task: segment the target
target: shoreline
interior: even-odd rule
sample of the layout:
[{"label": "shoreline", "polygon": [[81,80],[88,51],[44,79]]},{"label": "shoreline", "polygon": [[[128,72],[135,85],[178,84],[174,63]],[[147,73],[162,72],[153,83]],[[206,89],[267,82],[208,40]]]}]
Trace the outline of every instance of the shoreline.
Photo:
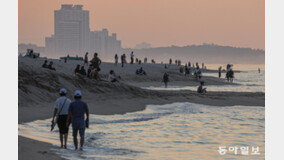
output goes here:
[{"label": "shoreline", "polygon": [[[258,106],[265,107],[265,94],[261,92],[257,92],[253,93],[249,92],[210,92],[204,95],[198,94],[192,91],[149,91],[147,96],[142,93],[140,98],[139,98],[129,94],[125,94],[117,96],[113,96],[112,94],[104,94],[83,98],[84,101],[88,104],[91,114],[102,115],[124,114],[129,112],[133,112],[140,111],[145,109],[147,105],[154,104],[160,105],[178,102],[187,102],[207,105],[218,106],[220,107],[225,106],[234,106],[238,105],[249,106]],[[19,106],[18,122],[19,124],[36,120],[49,118],[52,117],[53,105],[53,101],[50,103],[44,103],[36,105],[36,104],[28,106]],[[148,93],[146,89],[144,93]],[[40,114],[32,114],[35,112]],[[69,98],[72,100],[72,98],[67,96]],[[156,96],[152,94],[157,94]]]}]

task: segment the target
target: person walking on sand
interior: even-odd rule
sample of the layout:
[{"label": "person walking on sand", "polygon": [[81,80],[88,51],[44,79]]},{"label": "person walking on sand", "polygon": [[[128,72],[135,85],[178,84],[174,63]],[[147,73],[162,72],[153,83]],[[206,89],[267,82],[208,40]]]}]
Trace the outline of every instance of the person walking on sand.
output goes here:
[{"label": "person walking on sand", "polygon": [[[71,102],[71,100],[66,97],[67,91],[66,89],[62,88],[59,93],[60,97],[56,100],[54,107],[54,111],[53,115],[52,124],[56,123],[55,122],[55,118],[56,116],[56,121],[58,125],[59,130],[59,134],[61,146],[62,149],[64,146],[65,150],[67,147],[67,143],[69,127],[67,126],[66,126],[68,114],[69,107]],[[64,139],[64,144],[63,141],[63,137]]]},{"label": "person walking on sand", "polygon": [[[80,140],[80,150],[83,150],[84,141],[85,137],[85,130],[86,126],[88,129],[89,121],[89,110],[87,104],[81,100],[82,95],[81,91],[77,90],[76,92],[75,90],[74,98],[75,100],[70,104],[69,108],[68,117],[67,121],[66,126],[69,126],[71,121],[72,125],[73,133],[73,138],[75,149],[76,151],[78,148],[78,142],[77,135],[79,130]],[[85,122],[85,113],[87,117],[86,120]]]},{"label": "person walking on sand", "polygon": [[86,52],[84,60],[84,65],[87,64],[88,66],[88,52]]},{"label": "person walking on sand", "polygon": [[118,55],[116,53],[114,58],[115,60],[115,64],[113,65],[117,66],[118,62]]}]

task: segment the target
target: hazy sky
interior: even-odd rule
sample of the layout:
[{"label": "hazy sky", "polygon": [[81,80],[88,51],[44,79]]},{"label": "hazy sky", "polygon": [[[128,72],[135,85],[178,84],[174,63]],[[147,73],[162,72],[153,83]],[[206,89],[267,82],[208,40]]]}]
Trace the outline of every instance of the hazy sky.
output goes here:
[{"label": "hazy sky", "polygon": [[40,45],[44,45],[44,37],[49,36],[54,33],[54,9],[60,9],[61,4],[83,4],[85,9],[90,10],[90,30],[106,28],[111,32],[117,33],[118,39],[122,40],[122,47],[133,47],[137,44],[143,42],[151,43],[155,47],[160,46],[201,44],[202,42],[243,47],[248,47],[264,49],[265,45],[265,0],[19,0],[19,43],[32,43]]}]

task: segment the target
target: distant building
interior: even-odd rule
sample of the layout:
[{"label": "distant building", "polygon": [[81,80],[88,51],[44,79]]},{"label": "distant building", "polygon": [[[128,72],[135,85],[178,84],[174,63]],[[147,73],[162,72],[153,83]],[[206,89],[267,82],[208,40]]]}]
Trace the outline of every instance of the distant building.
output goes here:
[{"label": "distant building", "polygon": [[151,48],[151,44],[144,42],[143,43],[137,44],[135,48],[136,49],[142,49],[147,48]]},{"label": "distant building", "polygon": [[61,54],[59,53],[70,54],[75,54],[89,52],[97,52],[104,55],[118,53],[122,52],[121,45],[121,41],[116,40],[116,34],[108,35],[108,30],[104,29],[101,31],[90,31],[89,22],[89,11],[83,9],[83,5],[77,5],[63,4],[60,10],[54,10],[54,35],[45,38],[46,52],[56,53]]}]

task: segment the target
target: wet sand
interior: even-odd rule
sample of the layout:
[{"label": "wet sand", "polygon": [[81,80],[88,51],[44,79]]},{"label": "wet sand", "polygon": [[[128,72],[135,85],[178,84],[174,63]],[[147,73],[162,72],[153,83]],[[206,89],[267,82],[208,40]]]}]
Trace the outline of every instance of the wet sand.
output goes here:
[{"label": "wet sand", "polygon": [[52,148],[54,148],[51,144],[45,143],[30,139],[20,136],[18,138],[18,160],[64,160],[64,158],[62,158],[58,155],[54,153],[51,149]]},{"label": "wet sand", "polygon": [[[141,66],[128,64],[125,68],[121,68],[119,64],[116,68],[112,63],[103,63],[101,66],[102,70],[101,75],[103,79],[107,78],[108,71],[112,69],[123,78],[120,83],[112,83],[78,78],[73,75],[73,71],[77,64],[83,64],[83,62],[73,61],[66,64],[57,60],[53,60],[56,71],[41,68],[44,59],[33,60],[28,58],[19,58],[19,108],[18,123],[23,123],[41,119],[51,118],[52,114],[54,101],[58,98],[58,90],[63,87],[68,90],[68,97],[73,100],[72,95],[75,90],[80,89],[83,94],[83,100],[89,104],[90,113],[95,114],[107,115],[116,114],[123,114],[129,112],[133,112],[145,109],[145,106],[149,104],[164,104],[176,102],[189,102],[196,103],[219,106],[232,106],[236,105],[255,106],[265,106],[265,93],[225,92],[211,92],[205,95],[201,95],[191,91],[155,91],[142,89],[139,87],[152,86],[161,86],[162,76],[165,71],[170,74],[170,83],[181,85],[197,85],[199,82],[192,77],[186,77],[178,71],[178,67],[173,65],[169,69],[165,69],[163,64],[146,64],[140,65],[147,71],[147,76],[139,76],[135,75],[135,70]],[[62,159],[54,154],[50,149],[51,145],[21,137],[19,135],[19,156],[22,159],[40,159],[36,156],[46,157],[48,159]],[[203,79],[207,85],[224,85],[229,84],[223,79],[208,77],[204,77]],[[72,140],[71,135],[69,140]]]}]

